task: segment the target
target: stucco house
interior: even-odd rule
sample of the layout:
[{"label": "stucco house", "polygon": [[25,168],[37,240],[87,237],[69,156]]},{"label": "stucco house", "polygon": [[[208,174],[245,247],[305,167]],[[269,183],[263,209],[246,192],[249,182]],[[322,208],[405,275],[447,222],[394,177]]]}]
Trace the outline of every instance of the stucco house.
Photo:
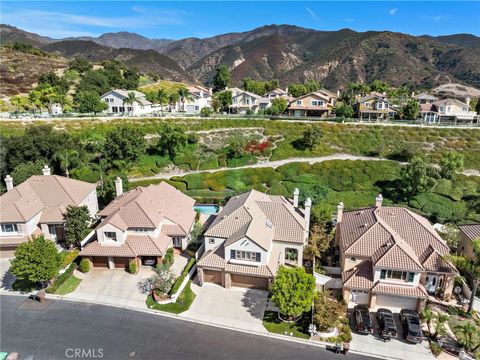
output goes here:
[{"label": "stucco house", "polygon": [[285,90],[278,88],[276,88],[264,94],[263,97],[267,98],[271,100],[278,97],[289,98],[288,89],[288,88]]},{"label": "stucco house", "polygon": [[357,98],[357,99],[353,105],[354,110],[357,118],[361,120],[385,120],[394,117],[397,113],[393,106],[385,95],[374,92],[366,96]]},{"label": "stucco house", "polygon": [[411,309],[419,311],[424,305],[427,298],[432,294],[443,295],[444,299],[450,299],[457,271],[454,266],[444,258],[449,252],[449,247],[425,218],[404,207],[383,206],[380,194],[374,207],[345,211],[342,202],[338,207],[335,242],[339,248],[343,287],[342,292],[344,300],[351,306],[358,304],[366,304],[373,309],[383,307],[398,309]]},{"label": "stucco house", "polygon": [[212,89],[208,89],[204,87],[197,85],[188,85],[188,91],[190,98],[183,103],[179,100],[172,109],[171,107],[172,112],[184,112],[188,114],[196,114],[200,113],[201,109],[205,107],[210,107],[211,102],[212,98]]},{"label": "stucco house", "polygon": [[248,112],[256,113],[260,110],[263,110],[271,106],[270,99],[247,91],[241,90],[237,88],[229,89],[227,90],[232,92],[232,103],[229,107],[231,113],[238,114],[244,114]]},{"label": "stucco house", "polygon": [[98,214],[102,219],[95,229],[95,233],[82,244],[82,248],[79,255],[90,260],[94,267],[123,268],[129,265],[130,260],[135,259],[138,265],[143,264],[154,264],[161,260],[168,248],[186,249],[195,220],[194,200],[172,186],[164,182],[146,187],[137,187],[123,194],[122,180],[118,177],[115,182],[117,197]]},{"label": "stucco house", "polygon": [[473,240],[480,239],[480,224],[467,224],[463,225],[459,225],[460,234],[460,238],[458,247],[457,251],[468,259],[470,260],[474,260],[474,257],[472,243]]},{"label": "stucco house", "polygon": [[301,96],[290,101],[287,110],[289,116],[303,117],[307,116],[324,117],[331,116],[334,107],[338,96],[324,89],[322,89]]},{"label": "stucco house", "polygon": [[64,215],[68,206],[87,206],[91,217],[95,218],[98,208],[96,185],[94,184],[51,174],[50,169],[45,165],[43,175],[33,176],[20,184],[14,187],[12,177],[8,174],[5,179],[7,192],[0,196],[0,220],[1,224],[0,241],[0,254],[2,258],[13,257],[16,247],[23,242],[27,241],[34,236],[42,234],[53,241],[60,241],[65,239],[65,226]]},{"label": "stucco house", "polygon": [[427,103],[420,104],[422,119],[427,122],[432,123],[443,121],[466,121],[475,122],[479,120],[479,115],[474,111],[469,111],[470,104],[470,100],[468,97],[465,102],[454,99],[445,99]]},{"label": "stucco house", "polygon": [[292,266],[302,266],[303,254],[303,249],[307,241],[310,221],[311,200],[306,198],[304,210],[299,208],[299,192],[296,188],[293,201],[281,196],[268,195],[254,190],[232,197],[215,219],[204,234],[204,243],[199,251],[198,270],[198,278],[201,284],[207,282],[214,283],[229,288],[233,286],[267,289],[281,264]]},{"label": "stucco house", "polygon": [[[152,107],[152,103],[146,99],[145,94],[135,90],[125,90],[115,89],[111,91],[102,95],[101,100],[108,104],[108,108],[103,112],[114,114],[123,114],[131,116],[137,116],[147,114],[153,111]],[[130,93],[134,93],[136,100],[131,104],[126,103],[125,100],[128,99]]]},{"label": "stucco house", "polygon": [[413,93],[412,92],[412,97],[413,99],[418,101],[419,104],[426,104],[433,103],[439,100],[438,98],[433,95],[423,92],[421,93],[416,95]]}]

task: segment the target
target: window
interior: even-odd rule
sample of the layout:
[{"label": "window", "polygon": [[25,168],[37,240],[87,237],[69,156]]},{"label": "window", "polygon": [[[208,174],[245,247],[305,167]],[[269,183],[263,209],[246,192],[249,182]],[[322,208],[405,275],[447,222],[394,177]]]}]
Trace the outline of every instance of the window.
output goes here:
[{"label": "window", "polygon": [[377,108],[380,109],[384,108],[383,107],[383,103],[382,102],[378,102],[377,104]]},{"label": "window", "polygon": [[312,106],[322,106],[324,105],[324,101],[322,100],[312,100],[311,103]]},{"label": "window", "polygon": [[349,259],[353,262],[356,262],[357,261],[356,257],[352,257]]},{"label": "window", "polygon": [[372,105],[371,103],[365,103],[365,106],[370,108]]},{"label": "window", "polygon": [[462,112],[467,112],[468,110],[468,108],[464,107],[462,107]]},{"label": "window", "polygon": [[110,241],[117,241],[117,237],[115,232],[104,232],[104,236],[105,240]]},{"label": "window", "polygon": [[444,107],[442,106],[440,106],[439,109],[440,112],[443,112],[444,111]]},{"label": "window", "polygon": [[146,228],[134,227],[136,228],[132,228],[129,230],[136,232],[147,232],[150,230]]},{"label": "window", "polygon": [[18,233],[18,229],[17,224],[2,224],[1,227],[2,232],[5,233]]},{"label": "window", "polygon": [[415,273],[411,272],[394,270],[390,270],[382,269],[380,273],[380,279],[400,280],[402,281],[409,282],[413,282],[414,280]]},{"label": "window", "polygon": [[231,250],[231,258],[236,260],[240,260],[256,262],[260,262],[261,256],[261,254],[256,252],[245,251],[235,250]]},{"label": "window", "polygon": [[118,111],[118,107],[114,106],[113,105],[112,110],[113,113],[117,113]]},{"label": "window", "polygon": [[302,100],[298,100],[296,101],[296,105],[297,105],[301,106],[302,104]]},{"label": "window", "polygon": [[209,244],[215,244],[215,239],[213,238],[209,238]]},{"label": "window", "polygon": [[128,112],[132,111],[132,107],[127,107],[127,111],[130,111]]}]

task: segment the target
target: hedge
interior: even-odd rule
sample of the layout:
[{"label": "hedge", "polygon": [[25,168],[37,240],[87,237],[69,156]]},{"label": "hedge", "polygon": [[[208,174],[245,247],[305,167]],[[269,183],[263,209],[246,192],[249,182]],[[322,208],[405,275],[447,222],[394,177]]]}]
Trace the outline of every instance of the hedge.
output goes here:
[{"label": "hedge", "polygon": [[65,268],[68,266],[77,258],[80,251],[77,249],[75,249],[70,251],[65,254],[62,252],[63,256],[62,263],[62,267]]},{"label": "hedge", "polygon": [[73,273],[77,266],[75,263],[71,263],[69,267],[66,269],[64,273],[57,276],[56,277],[53,283],[46,290],[47,293],[55,293],[55,292]]},{"label": "hedge", "polygon": [[173,248],[168,248],[163,258],[163,262],[162,263],[166,268],[170,268],[174,261],[174,253]]},{"label": "hedge", "polygon": [[195,258],[191,258],[182,273],[175,281],[169,293],[171,295],[175,294],[178,290],[185,278],[188,274],[191,269],[194,265],[196,261]]}]

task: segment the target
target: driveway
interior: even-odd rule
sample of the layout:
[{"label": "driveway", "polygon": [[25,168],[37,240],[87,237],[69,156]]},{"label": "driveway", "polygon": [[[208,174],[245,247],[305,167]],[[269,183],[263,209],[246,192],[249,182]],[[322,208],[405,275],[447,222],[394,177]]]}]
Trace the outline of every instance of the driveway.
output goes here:
[{"label": "driveway", "polygon": [[195,293],[196,297],[189,310],[181,314],[180,316],[201,321],[229,327],[252,331],[267,333],[267,330],[262,326],[263,315],[265,311],[267,300],[267,291],[239,288],[226,289],[214,284],[206,283],[201,287],[192,283],[192,289]]},{"label": "driveway", "polygon": [[140,280],[151,276],[154,271],[150,268],[145,268],[141,267],[138,274],[131,274],[122,269],[105,269],[93,268],[85,277],[75,291],[69,294],[64,297],[85,301],[89,301],[100,302],[120,306],[126,306],[145,309],[146,295],[142,294],[138,289],[137,284]]},{"label": "driveway", "polygon": [[[420,344],[414,344],[404,341],[403,336],[403,329],[400,321],[399,314],[394,314],[398,333],[398,337],[387,342],[383,342],[378,335],[378,325],[375,312],[371,312],[371,316],[374,326],[374,335],[362,335],[355,333],[352,326],[352,336],[351,349],[372,355],[396,359],[435,360],[435,358],[431,352],[427,341],[424,341]],[[353,313],[353,308],[350,312]]]},{"label": "driveway", "polygon": [[1,291],[11,291],[13,282],[15,281],[15,277],[9,272],[10,265],[10,259],[7,259],[4,258],[0,259],[0,287]]}]

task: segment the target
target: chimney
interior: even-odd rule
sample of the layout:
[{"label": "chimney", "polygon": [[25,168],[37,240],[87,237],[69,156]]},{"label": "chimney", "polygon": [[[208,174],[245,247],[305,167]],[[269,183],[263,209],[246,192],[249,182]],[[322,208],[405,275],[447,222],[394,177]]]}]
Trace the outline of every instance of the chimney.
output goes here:
[{"label": "chimney", "polygon": [[298,208],[299,202],[299,189],[297,188],[295,188],[293,194],[293,204],[295,208]]},{"label": "chimney", "polygon": [[288,89],[289,91],[288,87],[288,85],[285,89],[285,92],[288,96]]},{"label": "chimney", "polygon": [[341,222],[343,217],[344,203],[342,202],[340,202],[337,207],[337,223]]},{"label": "chimney", "polygon": [[412,90],[411,97],[413,98],[415,96],[415,92],[413,91]]},{"label": "chimney", "polygon": [[208,91],[209,89],[209,95],[212,95],[213,93],[213,88],[211,87],[209,87]]},{"label": "chimney", "polygon": [[341,95],[340,90],[337,90],[337,97],[341,97],[339,96]]},{"label": "chimney", "polygon": [[121,178],[120,177],[116,177],[115,182],[116,195],[117,197],[123,194],[123,183]]},{"label": "chimney", "polygon": [[49,167],[47,166],[49,165],[44,165],[43,169],[42,170],[44,176],[51,175],[51,171]]},{"label": "chimney", "polygon": [[471,100],[468,96],[465,100],[465,103],[468,105],[466,106],[470,106],[470,102]]},{"label": "chimney", "polygon": [[10,175],[6,175],[5,180],[4,178],[6,186],[8,192],[9,191],[13,189],[13,179]]},{"label": "chimney", "polygon": [[381,93],[383,94],[381,95],[386,96],[386,92],[385,91]]},{"label": "chimney", "polygon": [[382,206],[383,198],[382,194],[380,194],[376,197],[375,201],[376,200],[375,206],[378,207]]},{"label": "chimney", "polygon": [[310,218],[311,208],[312,202],[310,198],[306,198],[304,205],[305,226],[305,230],[307,234],[309,233],[310,223]]}]

